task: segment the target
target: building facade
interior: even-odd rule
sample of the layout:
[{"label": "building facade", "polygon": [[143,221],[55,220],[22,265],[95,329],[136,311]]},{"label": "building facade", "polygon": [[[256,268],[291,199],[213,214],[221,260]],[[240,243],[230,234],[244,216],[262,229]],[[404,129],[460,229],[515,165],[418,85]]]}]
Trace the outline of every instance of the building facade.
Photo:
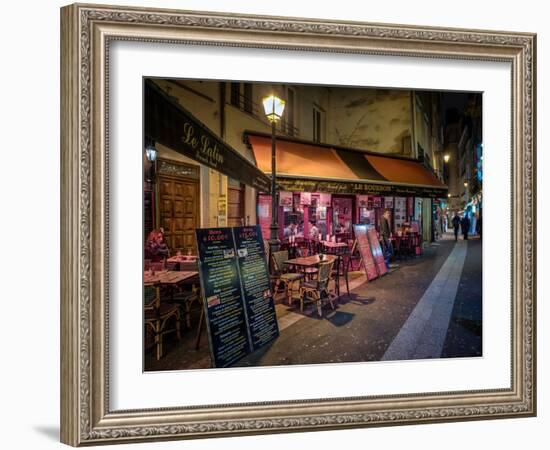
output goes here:
[{"label": "building facade", "polygon": [[[257,165],[257,155],[246,136],[252,133],[267,135],[271,134],[271,125],[264,114],[261,100],[273,93],[286,101],[283,117],[277,126],[277,137],[292,143],[308,143],[324,148],[332,147],[388,156],[397,161],[409,161],[421,162],[425,169],[442,181],[446,176],[443,155],[443,127],[440,93],[398,90],[345,88],[322,86],[156,79],[154,83],[175,103],[184,108],[252,164]],[[163,227],[170,246],[194,253],[194,228],[232,226],[258,223],[258,191],[247,184],[208,167],[157,141],[155,145],[158,153],[154,176],[150,176],[150,164],[145,160],[144,189],[150,207],[145,211],[146,227]],[[424,242],[434,239],[434,199],[419,196],[408,202],[406,218],[421,221]],[[354,199],[354,211],[358,208]]]}]

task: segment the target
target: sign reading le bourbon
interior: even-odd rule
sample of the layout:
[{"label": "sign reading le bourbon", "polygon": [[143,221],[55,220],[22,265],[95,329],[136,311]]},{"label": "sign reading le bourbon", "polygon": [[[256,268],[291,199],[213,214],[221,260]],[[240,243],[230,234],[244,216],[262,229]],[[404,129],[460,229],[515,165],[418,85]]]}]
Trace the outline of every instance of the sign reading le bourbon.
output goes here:
[{"label": "sign reading le bourbon", "polygon": [[262,191],[266,192],[270,191],[270,178],[251,163],[237,151],[227,144],[205,125],[166,94],[150,80],[146,80],[144,84],[144,119],[145,135],[149,138],[178,152],[200,163]]},{"label": "sign reading le bourbon", "polygon": [[260,226],[246,227],[197,229],[196,233],[199,256],[199,271],[212,360],[215,367],[229,367],[249,353],[263,346],[279,336],[279,332],[266,263]]},{"label": "sign reading le bourbon", "polygon": [[447,189],[434,187],[412,186],[361,182],[326,180],[322,180],[295,178],[277,177],[277,184],[281,190],[295,192],[321,192],[333,194],[379,195],[386,196],[413,196],[431,198],[442,198],[447,196]]}]

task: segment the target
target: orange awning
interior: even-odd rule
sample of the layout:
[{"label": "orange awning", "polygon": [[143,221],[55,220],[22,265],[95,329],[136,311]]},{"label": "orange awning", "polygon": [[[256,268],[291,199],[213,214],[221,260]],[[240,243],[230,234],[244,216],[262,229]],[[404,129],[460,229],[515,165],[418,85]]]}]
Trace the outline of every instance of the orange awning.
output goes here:
[{"label": "orange awning", "polygon": [[410,160],[397,159],[381,156],[370,155],[364,155],[367,160],[375,170],[383,176],[386,180],[398,183],[403,183],[407,184],[440,187],[444,187],[440,180],[431,172],[424,167],[421,163]]},{"label": "orange awning", "polygon": [[[352,170],[341,160],[336,152],[330,148],[324,148],[320,151],[319,146],[293,142],[279,139],[277,141],[276,166],[277,174],[308,177],[317,177],[351,179],[356,178]],[[271,138],[260,136],[249,135],[248,138],[254,154],[259,169],[266,173],[271,173]]]},{"label": "orange awning", "polygon": [[[354,149],[311,143],[277,136],[276,146],[277,182],[282,190],[341,193],[387,194],[438,197],[446,196],[447,187],[428,169],[420,162],[406,158],[378,155]],[[245,132],[245,138],[253,152],[258,168],[266,174],[271,174],[271,136],[250,132]]]}]

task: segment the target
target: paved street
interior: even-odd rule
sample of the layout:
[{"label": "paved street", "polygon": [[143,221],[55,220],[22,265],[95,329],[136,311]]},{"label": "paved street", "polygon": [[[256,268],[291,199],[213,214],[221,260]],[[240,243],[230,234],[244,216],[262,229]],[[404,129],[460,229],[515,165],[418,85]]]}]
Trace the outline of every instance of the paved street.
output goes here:
[{"label": "paved street", "polygon": [[[455,242],[447,237],[427,247],[422,256],[398,261],[399,266],[386,276],[367,284],[362,276],[351,282],[351,296],[343,295],[334,312],[328,305],[323,310],[323,317],[319,318],[312,304],[301,313],[297,305],[292,307],[278,302],[277,313],[281,334],[277,340],[243,359],[236,365],[243,366],[305,364],[479,356],[481,355],[481,291],[481,241],[477,239]],[[193,348],[195,333],[191,330],[183,335],[184,343],[175,348],[173,343],[167,342],[167,355],[158,362],[146,355],[146,370],[175,370],[185,368],[205,368],[210,366],[207,338],[204,334],[198,351]]]}]

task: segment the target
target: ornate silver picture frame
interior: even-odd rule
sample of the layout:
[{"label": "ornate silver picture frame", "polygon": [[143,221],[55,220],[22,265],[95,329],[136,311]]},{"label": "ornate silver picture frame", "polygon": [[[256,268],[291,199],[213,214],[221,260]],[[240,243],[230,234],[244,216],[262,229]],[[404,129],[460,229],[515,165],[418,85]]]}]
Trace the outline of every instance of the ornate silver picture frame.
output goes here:
[{"label": "ornate silver picture frame", "polygon": [[[535,145],[536,35],[528,33],[436,28],[291,18],[75,4],[61,9],[61,377],[61,441],[72,446],[268,433],[308,431],[360,427],[535,416],[536,412],[536,188]],[[117,41],[152,42],[162,44],[206,45],[245,48],[460,60],[474,64],[485,61],[506,62],[511,66],[511,186],[511,287],[510,309],[511,324],[510,387],[504,388],[331,398],[208,405],[184,405],[168,408],[116,410],[112,407],[109,380],[109,229],[109,88],[110,46]]]}]

